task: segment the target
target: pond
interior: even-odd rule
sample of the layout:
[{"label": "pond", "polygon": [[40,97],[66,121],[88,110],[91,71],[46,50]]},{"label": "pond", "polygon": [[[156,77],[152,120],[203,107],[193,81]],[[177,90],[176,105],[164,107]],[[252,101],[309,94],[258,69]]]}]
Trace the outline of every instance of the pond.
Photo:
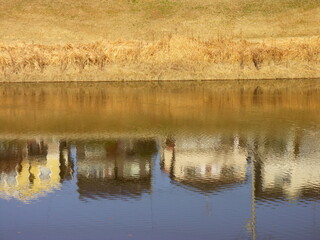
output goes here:
[{"label": "pond", "polygon": [[154,239],[320,239],[320,80],[267,80],[262,81],[234,81],[167,83],[156,82],[132,83],[48,83],[0,84],[0,239],[69,239]]}]

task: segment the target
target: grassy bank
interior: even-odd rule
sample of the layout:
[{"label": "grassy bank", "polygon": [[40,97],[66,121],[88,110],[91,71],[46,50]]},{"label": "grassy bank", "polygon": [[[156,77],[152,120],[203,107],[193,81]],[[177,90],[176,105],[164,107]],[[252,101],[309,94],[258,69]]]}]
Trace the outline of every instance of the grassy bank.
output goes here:
[{"label": "grassy bank", "polygon": [[3,81],[59,81],[71,79],[80,80],[126,80],[207,79],[215,79],[264,78],[285,78],[320,77],[320,38],[313,38],[301,40],[279,41],[251,42],[245,40],[225,39],[216,39],[205,41],[193,38],[184,38],[177,36],[169,36],[160,40],[151,42],[143,41],[135,41],[99,42],[83,44],[46,45],[36,44],[0,45],[0,67]]},{"label": "grassy bank", "polygon": [[277,1],[267,0],[244,0],[240,1],[222,0],[182,0],[96,0],[89,2],[83,0],[75,1],[67,0],[63,1],[35,0],[26,1],[16,0],[8,1],[0,0],[0,81],[36,81],[145,80],[221,79],[232,78],[240,79],[275,78],[311,78],[319,77],[320,27],[320,0],[281,0]]},{"label": "grassy bank", "polygon": [[0,42],[11,42],[22,41],[46,44],[90,42],[105,40],[156,40],[162,38],[164,34],[176,34],[187,37],[199,37],[203,39],[211,38],[220,35],[238,38],[267,38],[316,36],[320,34],[319,24],[320,20],[320,0],[314,0],[240,0],[236,1],[230,0],[94,0],[89,2],[84,0],[73,1],[69,0],[32,0],[26,1],[20,0],[0,1]]}]

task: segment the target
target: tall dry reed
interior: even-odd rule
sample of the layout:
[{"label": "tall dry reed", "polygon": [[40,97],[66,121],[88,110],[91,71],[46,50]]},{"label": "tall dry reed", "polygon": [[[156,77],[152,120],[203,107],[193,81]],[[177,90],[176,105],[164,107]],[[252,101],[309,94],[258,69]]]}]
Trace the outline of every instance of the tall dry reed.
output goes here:
[{"label": "tall dry reed", "polygon": [[318,37],[301,40],[301,39],[282,41],[269,40],[262,42],[252,42],[245,40],[241,40],[222,38],[207,40],[203,40],[195,38],[188,38],[176,36],[167,36],[158,41],[151,42],[139,41],[118,41],[108,42],[109,41],[80,44],[51,45],[33,44],[28,44],[24,43],[12,45],[0,44],[0,71],[5,75],[32,72],[44,73],[47,68],[56,69],[58,72],[77,71],[81,73],[89,69],[95,69],[101,71],[111,65],[123,65],[121,66],[140,65],[157,66],[164,65],[174,68],[186,67],[191,69],[195,67],[212,65],[217,64],[229,64],[240,67],[238,69],[252,68],[258,71],[266,66],[281,65],[287,65],[293,62],[298,62],[304,64],[320,64],[320,38]]}]

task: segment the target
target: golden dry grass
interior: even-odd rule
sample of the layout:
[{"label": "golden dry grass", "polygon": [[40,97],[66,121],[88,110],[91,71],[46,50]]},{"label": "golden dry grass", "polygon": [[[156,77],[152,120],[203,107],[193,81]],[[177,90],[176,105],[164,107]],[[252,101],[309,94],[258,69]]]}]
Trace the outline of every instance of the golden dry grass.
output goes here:
[{"label": "golden dry grass", "polygon": [[[28,44],[24,43],[11,45],[5,44],[0,44],[0,69],[2,81],[14,81],[24,79],[28,80],[28,76],[35,76],[52,80],[53,75],[61,78],[72,75],[88,77],[88,74],[101,76],[101,80],[115,80],[124,79],[128,80],[169,79],[181,79],[186,72],[185,79],[247,78],[261,78],[264,73],[264,78],[281,77],[320,77],[320,38],[296,39],[281,41],[271,40],[260,42],[256,42],[226,38],[218,38],[210,40],[205,40],[168,35],[157,41],[105,41],[81,44],[64,44],[56,45]],[[123,70],[122,74],[117,75],[113,74],[117,68]],[[219,78],[216,73],[219,68],[223,75]],[[283,72],[277,72],[280,68]]]},{"label": "golden dry grass", "polygon": [[68,0],[32,0],[26,1],[18,0],[0,1],[0,81],[75,81],[108,80],[217,79],[234,78],[238,79],[257,78],[292,78],[319,77],[320,0],[244,0],[238,1],[224,0],[95,0],[90,2],[83,0],[72,1]]},{"label": "golden dry grass", "polygon": [[79,43],[106,40],[116,40],[120,39],[129,40],[133,39],[142,40],[158,40],[165,34],[172,33],[187,37],[195,36],[205,40],[219,35],[243,38],[290,37],[318,36],[320,32],[319,24],[320,20],[320,0],[243,0],[239,1],[229,0],[94,0],[89,2],[84,0],[73,1],[69,0],[30,0],[26,1],[20,0],[0,0],[0,41],[10,43],[20,41],[48,44],[63,43]]}]

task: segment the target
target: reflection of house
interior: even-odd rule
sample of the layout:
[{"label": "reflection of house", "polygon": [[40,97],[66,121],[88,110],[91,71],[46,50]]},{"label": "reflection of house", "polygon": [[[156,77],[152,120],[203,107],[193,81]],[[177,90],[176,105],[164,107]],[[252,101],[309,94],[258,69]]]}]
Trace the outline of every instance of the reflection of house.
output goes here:
[{"label": "reflection of house", "polygon": [[76,144],[77,151],[78,181],[78,189],[81,198],[87,198],[103,197],[107,198],[122,197],[133,197],[138,196],[145,192],[151,191],[151,161],[152,157],[157,151],[156,141],[152,140],[139,141],[135,140],[115,140],[113,141],[107,141],[80,143]]},{"label": "reflection of house", "polygon": [[[280,154],[274,151],[269,151],[261,144],[261,149],[257,149],[254,166],[255,170],[255,189],[257,199],[280,198],[290,199],[305,198],[320,198],[320,164],[319,157],[320,153],[317,147],[320,144],[318,139],[306,139],[300,138],[298,142],[296,137],[292,139],[287,139],[285,148]],[[258,156],[263,156],[263,159],[262,159]]]},{"label": "reflection of house", "polygon": [[[238,142],[237,138],[233,139],[227,143],[225,143],[223,139],[217,138],[213,138],[199,141],[193,139],[181,140],[167,140],[162,161],[162,170],[170,175],[170,178],[178,185],[190,187],[196,191],[209,192],[222,188],[226,188],[232,185],[241,183],[246,180],[246,168],[247,164],[245,154],[239,150]],[[232,149],[230,151],[230,145]]]},{"label": "reflection of house", "polygon": [[37,198],[42,195],[55,189],[59,188],[61,179],[59,173],[60,175],[59,142],[44,143],[43,141],[39,141],[31,140],[33,141],[21,142],[17,144],[3,142],[1,145],[2,147],[0,151],[1,160],[0,171],[0,191],[1,197],[6,198],[14,197],[22,201],[26,201]]}]

